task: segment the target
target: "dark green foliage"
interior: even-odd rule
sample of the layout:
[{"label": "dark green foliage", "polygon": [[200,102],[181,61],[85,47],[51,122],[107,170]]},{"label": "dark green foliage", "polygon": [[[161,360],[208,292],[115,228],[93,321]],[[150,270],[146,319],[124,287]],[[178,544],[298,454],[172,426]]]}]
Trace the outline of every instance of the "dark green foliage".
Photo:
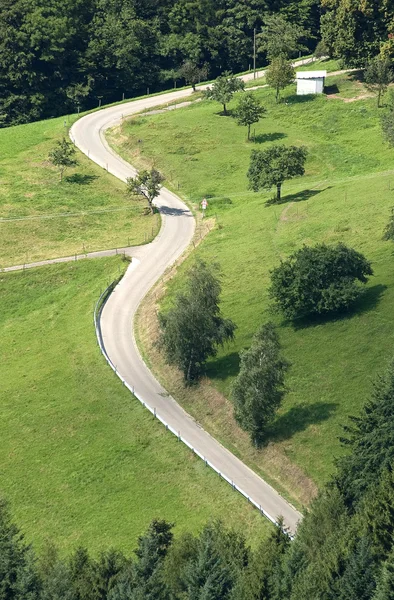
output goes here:
[{"label": "dark green foliage", "polygon": [[246,126],[248,127],[247,139],[250,140],[250,131],[251,125],[257,123],[266,112],[266,109],[261,104],[260,100],[252,93],[246,93],[241,96],[239,102],[234,112],[234,115],[239,125]]},{"label": "dark green foliage", "polygon": [[96,600],[96,595],[94,591],[95,575],[95,568],[94,561],[90,558],[87,548],[79,547],[71,556],[68,567],[71,586],[75,600]]},{"label": "dark green foliage", "polygon": [[40,590],[41,584],[36,571],[33,554],[30,548],[25,542],[23,536],[12,522],[7,503],[2,499],[0,499],[0,600],[38,600],[40,595]]},{"label": "dark green foliage", "polygon": [[209,69],[207,64],[200,67],[198,64],[190,60],[186,60],[181,66],[178,73],[179,77],[184,78],[186,82],[191,85],[194,91],[196,90],[196,85],[200,82],[207,78]]},{"label": "dark green foliage", "polygon": [[[383,240],[389,241],[388,240],[394,241],[394,206],[391,210],[391,214],[390,219],[384,231]],[[394,121],[393,119],[393,123],[394,125]]]},{"label": "dark green foliage", "polygon": [[376,592],[374,596],[373,595],[373,600],[394,600],[394,546],[387,560],[383,565],[379,576],[378,581]]},{"label": "dark green foliage", "polygon": [[322,38],[330,50],[330,55],[343,59],[346,66],[357,67],[364,67],[366,63],[382,51],[385,52],[385,44],[389,52],[392,47],[392,41],[389,36],[392,32],[392,25],[394,14],[394,5],[390,2],[382,2],[374,0],[365,0],[361,2],[350,2],[346,0],[321,0],[323,12],[321,23]]},{"label": "dark green foliage", "polygon": [[368,538],[364,537],[359,540],[347,561],[343,576],[338,583],[338,600],[370,600],[375,589],[375,575],[376,567]]},{"label": "dark green foliage", "polygon": [[49,155],[49,159],[51,163],[59,169],[60,175],[60,181],[62,181],[64,170],[69,167],[75,166],[79,163],[75,157],[76,152],[74,147],[72,143],[64,138],[61,141],[57,142],[54,148],[50,151]]},{"label": "dark green foliage", "polygon": [[173,535],[171,531],[173,525],[164,521],[154,520],[151,524],[146,534],[140,537],[137,550],[136,549],[137,561],[133,563],[127,564],[118,576],[108,596],[109,600],[165,600],[169,599],[169,591],[163,579],[163,563],[172,542]]},{"label": "dark green foliage", "polygon": [[379,377],[375,383],[371,400],[366,404],[359,417],[351,417],[351,425],[346,427],[347,438],[342,441],[351,449],[351,453],[341,459],[338,464],[339,470],[336,479],[336,483],[348,505],[353,507],[359,503],[368,489],[376,482],[382,472],[389,468],[392,464],[394,459],[394,361],[392,361],[383,375]]},{"label": "dark green foliage", "polygon": [[324,58],[331,57],[330,50],[330,49],[327,45],[323,40],[320,40],[317,45],[315,49],[314,54],[315,58],[319,60]]},{"label": "dark green foliage", "polygon": [[273,59],[266,71],[266,78],[267,84],[275,90],[276,98],[276,102],[278,103],[280,99],[280,92],[289,85],[295,81],[295,71],[290,61],[283,55],[279,55]]},{"label": "dark green foliage", "polygon": [[127,178],[126,182],[128,193],[140,195],[144,196],[148,201],[150,210],[153,215],[154,209],[153,202],[160,192],[161,185],[164,179],[160,172],[153,168],[150,171],[146,170],[141,170],[135,178]]},{"label": "dark green foliage", "polygon": [[363,527],[363,533],[368,536],[371,543],[374,554],[382,560],[386,559],[392,547],[393,542],[394,520],[394,473],[391,465],[387,470],[383,470],[380,478],[369,487],[368,491],[364,496],[360,512],[360,516]]},{"label": "dark green foliage", "polygon": [[249,188],[256,192],[262,189],[269,189],[276,185],[277,190],[276,197],[278,203],[281,199],[281,188],[284,181],[304,174],[305,170],[305,163],[307,155],[307,150],[303,147],[290,146],[288,147],[282,144],[276,144],[264,151],[253,150],[251,154],[250,166],[247,174],[249,181]]},{"label": "dark green foliage", "polygon": [[342,572],[349,543],[349,519],[343,500],[337,490],[331,490],[322,492],[311,506],[307,517],[301,523],[296,537],[283,561],[274,574],[274,600],[280,600],[285,597],[294,600],[307,600],[311,598],[336,598],[333,593],[336,577]]},{"label": "dark green foliage", "polygon": [[386,91],[389,84],[393,81],[394,75],[392,68],[392,60],[387,57],[375,56],[368,64],[364,76],[367,89],[373,91],[377,96],[377,101],[378,107],[380,107],[381,97]]},{"label": "dark green foliage", "polygon": [[185,292],[180,293],[176,296],[174,307],[164,314],[159,315],[161,331],[160,344],[165,351],[168,362],[177,366],[183,373],[185,382],[189,384],[199,379],[202,374],[207,357],[216,355],[218,346],[233,338],[235,326],[232,321],[221,316],[219,305],[219,299],[221,288],[217,267],[209,265],[202,261],[198,261],[189,270]]},{"label": "dark green foliage", "polygon": [[225,72],[216,79],[212,86],[207,88],[204,92],[204,97],[219,102],[223,107],[223,113],[227,116],[227,105],[231,100],[235,92],[239,91],[244,89],[244,83],[241,79],[237,78],[229,72]]},{"label": "dark green foliage", "polygon": [[263,542],[252,555],[247,566],[238,579],[232,593],[231,600],[258,600],[272,597],[274,584],[273,580],[275,571],[279,564],[285,552],[289,549],[290,541],[289,537],[284,533],[282,528],[283,522],[279,519],[278,524],[266,542]]},{"label": "dark green foliage", "polygon": [[247,563],[248,559],[248,552],[245,546],[245,541],[243,537],[230,531],[226,531],[221,522],[214,522],[207,525],[199,537],[196,555],[189,564],[185,574],[188,593],[187,600],[225,600],[230,599],[231,591],[240,573]]},{"label": "dark green foliage", "polygon": [[334,246],[329,246],[322,244],[312,247],[305,246],[296,252],[272,271],[270,295],[286,318],[293,319],[302,318],[307,316],[343,312],[349,309],[358,297],[360,293],[358,282],[366,283],[369,275],[374,274],[368,260],[360,253],[340,243]]},{"label": "dark green foliage", "polygon": [[301,50],[307,50],[300,41],[304,38],[308,37],[308,33],[301,27],[298,24],[289,22],[285,17],[280,14],[275,14],[265,17],[265,23],[258,37],[259,41],[259,48],[266,53],[268,60],[272,61],[281,56],[285,58],[290,58],[294,56]]},{"label": "dark green foliage", "polygon": [[254,337],[250,348],[241,354],[240,372],[233,385],[232,392],[234,403],[234,410],[236,421],[250,434],[253,445],[259,446],[263,443],[269,423],[272,421],[284,395],[284,379],[289,363],[280,356],[280,344],[278,335],[273,323],[267,323],[258,330]]},{"label": "dark green foliage", "polygon": [[[309,49],[313,46],[313,38],[319,30],[319,0],[253,0],[246,2],[234,0],[157,0],[150,2],[138,0],[54,0],[47,4],[41,0],[3,0],[0,4],[0,112],[2,125],[15,124],[59,115],[71,110],[94,108],[101,98],[103,104],[138,95],[147,91],[159,91],[168,80],[174,81],[181,66],[188,62],[194,65],[209,65],[213,78],[227,70],[238,72],[248,69],[253,53],[253,29],[259,32],[272,13],[280,12],[287,22],[312,29],[306,40]],[[186,78],[193,84],[194,76]],[[265,63],[265,53],[259,59]],[[198,77],[204,78],[202,71]]]},{"label": "dark green foliage", "polygon": [[165,583],[168,587],[172,596],[176,598],[183,597],[187,592],[186,572],[190,562],[195,561],[198,549],[198,540],[191,534],[186,532],[179,537],[175,539],[173,543],[170,547],[165,559],[163,571],[163,578]]}]

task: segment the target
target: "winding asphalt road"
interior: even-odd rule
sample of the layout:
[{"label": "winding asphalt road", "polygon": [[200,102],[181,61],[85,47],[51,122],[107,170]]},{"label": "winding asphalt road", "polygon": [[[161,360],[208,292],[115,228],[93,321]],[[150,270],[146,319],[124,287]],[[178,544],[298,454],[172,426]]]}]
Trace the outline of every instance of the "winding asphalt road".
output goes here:
[{"label": "winding asphalt road", "polygon": [[[118,375],[134,392],[137,398],[145,404],[203,459],[221,473],[223,477],[253,502],[271,521],[276,522],[279,516],[283,516],[285,525],[293,535],[302,515],[255,473],[211,436],[179,406],[154,377],[140,356],[133,333],[133,323],[138,306],[149,290],[169,266],[175,262],[190,244],[195,228],[195,221],[188,207],[175,195],[163,187],[156,203],[162,218],[162,228],[156,239],[150,244],[138,248],[136,257],[104,305],[100,318],[101,335],[105,354],[115,368]],[[104,136],[105,130],[119,124],[122,118],[149,108],[189,96],[192,90],[187,89],[149,97],[104,109],[85,116],[76,122],[71,129],[70,136],[78,148],[95,162],[123,181],[137,173],[135,169],[115,153],[108,145]]]}]

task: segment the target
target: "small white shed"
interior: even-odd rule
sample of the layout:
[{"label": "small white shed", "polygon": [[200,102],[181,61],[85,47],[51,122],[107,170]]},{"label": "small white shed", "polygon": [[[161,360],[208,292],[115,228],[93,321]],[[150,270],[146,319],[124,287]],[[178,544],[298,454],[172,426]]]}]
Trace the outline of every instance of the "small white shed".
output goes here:
[{"label": "small white shed", "polygon": [[297,95],[318,94],[322,94],[323,92],[325,79],[327,75],[327,71],[301,71],[296,73],[297,91]]}]

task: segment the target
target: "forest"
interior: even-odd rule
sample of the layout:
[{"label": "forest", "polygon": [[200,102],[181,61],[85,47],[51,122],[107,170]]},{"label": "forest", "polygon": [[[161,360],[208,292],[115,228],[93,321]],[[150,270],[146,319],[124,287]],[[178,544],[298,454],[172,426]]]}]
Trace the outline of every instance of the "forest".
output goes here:
[{"label": "forest", "polygon": [[[241,0],[50,0],[3,0],[0,5],[0,125],[13,125],[92,108],[104,104],[185,84],[178,72],[186,59],[206,68],[208,78],[213,79],[226,69],[236,73],[250,68],[253,61],[254,28],[259,33],[264,23],[264,15],[280,12],[287,19],[305,28],[304,47],[309,51],[315,47],[319,29],[319,0]],[[258,64],[266,64],[264,53],[258,52]]]}]

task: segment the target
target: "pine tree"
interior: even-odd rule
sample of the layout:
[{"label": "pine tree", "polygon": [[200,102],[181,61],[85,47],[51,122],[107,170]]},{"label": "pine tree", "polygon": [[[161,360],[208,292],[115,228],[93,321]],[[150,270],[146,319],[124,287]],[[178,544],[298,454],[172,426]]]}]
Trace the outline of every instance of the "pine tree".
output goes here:
[{"label": "pine tree", "polygon": [[207,526],[200,535],[198,552],[195,560],[190,563],[186,576],[188,591],[188,600],[228,600],[232,585],[232,575],[229,568],[219,550],[218,545],[217,532],[213,526]]},{"label": "pine tree", "polygon": [[376,569],[373,555],[371,549],[371,544],[367,538],[363,537],[358,542],[353,552],[349,557],[344,574],[339,583],[339,593],[338,600],[370,600],[375,588],[375,571]]},{"label": "pine tree", "polygon": [[25,542],[23,536],[12,521],[7,502],[0,498],[0,600],[38,600],[40,591],[40,581],[38,577],[33,554],[31,549]]},{"label": "pine tree", "polygon": [[383,564],[380,575],[378,579],[377,588],[372,600],[394,600],[394,546],[386,562]]},{"label": "pine tree", "polygon": [[349,426],[344,427],[347,437],[342,439],[343,443],[351,449],[351,453],[338,461],[338,472],[335,477],[335,481],[348,506],[354,508],[361,500],[370,486],[376,482],[382,472],[390,467],[394,459],[394,359],[383,374],[379,376],[374,386],[371,400],[366,404],[359,417],[351,417]]}]

